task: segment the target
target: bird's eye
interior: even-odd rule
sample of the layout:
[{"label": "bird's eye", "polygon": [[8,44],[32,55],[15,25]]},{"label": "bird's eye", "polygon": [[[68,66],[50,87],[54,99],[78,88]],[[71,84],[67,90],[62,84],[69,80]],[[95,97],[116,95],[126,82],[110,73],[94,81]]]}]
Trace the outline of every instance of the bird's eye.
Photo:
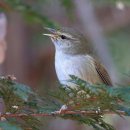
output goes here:
[{"label": "bird's eye", "polygon": [[62,39],[66,39],[66,36],[62,35],[61,36]]}]

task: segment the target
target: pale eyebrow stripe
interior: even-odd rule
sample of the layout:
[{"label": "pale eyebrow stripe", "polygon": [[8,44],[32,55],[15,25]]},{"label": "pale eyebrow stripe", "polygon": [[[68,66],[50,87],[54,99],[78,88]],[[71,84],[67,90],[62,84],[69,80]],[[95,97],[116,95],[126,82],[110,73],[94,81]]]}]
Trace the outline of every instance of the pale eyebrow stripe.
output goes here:
[{"label": "pale eyebrow stripe", "polygon": [[59,31],[57,31],[57,34],[67,36],[65,37],[73,38],[72,35],[71,35],[67,33],[63,33]]},{"label": "pale eyebrow stripe", "polygon": [[57,34],[61,36],[62,35],[66,36],[66,39],[75,40],[77,40],[77,38],[75,38],[71,35],[67,33],[63,33],[59,31],[57,31]]}]

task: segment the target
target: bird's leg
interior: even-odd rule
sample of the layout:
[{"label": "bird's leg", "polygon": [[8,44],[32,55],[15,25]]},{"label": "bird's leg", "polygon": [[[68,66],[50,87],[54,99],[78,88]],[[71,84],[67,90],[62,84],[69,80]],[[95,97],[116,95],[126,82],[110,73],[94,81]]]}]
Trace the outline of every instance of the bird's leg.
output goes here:
[{"label": "bird's leg", "polygon": [[61,114],[65,113],[68,109],[68,106],[66,105],[62,105],[59,111],[60,115]]},{"label": "bird's leg", "polygon": [[57,111],[53,112],[53,114],[65,114],[66,111],[70,110],[70,108],[68,106],[64,104],[65,105],[62,105],[60,109]]}]

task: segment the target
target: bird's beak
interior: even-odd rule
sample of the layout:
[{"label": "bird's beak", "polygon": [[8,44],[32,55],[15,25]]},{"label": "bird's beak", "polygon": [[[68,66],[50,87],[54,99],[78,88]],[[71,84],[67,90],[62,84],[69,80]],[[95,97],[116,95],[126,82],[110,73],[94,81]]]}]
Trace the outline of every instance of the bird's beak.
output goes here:
[{"label": "bird's beak", "polygon": [[55,33],[58,32],[54,29],[46,27],[43,28],[46,30],[47,30],[52,33]]},{"label": "bird's beak", "polygon": [[51,37],[52,37],[56,36],[53,34],[43,34],[43,35]]},{"label": "bird's beak", "polygon": [[57,36],[57,32],[56,34],[57,31],[56,30],[51,28],[45,27],[44,29],[48,30],[48,31],[52,33],[50,34],[44,34],[42,35],[48,36],[52,38],[58,37]]}]

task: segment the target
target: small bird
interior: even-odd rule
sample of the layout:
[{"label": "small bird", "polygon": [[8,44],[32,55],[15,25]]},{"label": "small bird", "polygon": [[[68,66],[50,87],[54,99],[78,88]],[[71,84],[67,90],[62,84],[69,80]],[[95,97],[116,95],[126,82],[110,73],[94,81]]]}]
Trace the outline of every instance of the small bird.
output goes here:
[{"label": "small bird", "polygon": [[112,82],[108,73],[104,66],[92,56],[89,45],[90,45],[88,41],[84,38],[85,37],[76,31],[66,28],[60,29],[58,30],[50,28],[45,28],[51,33],[49,34],[45,34],[43,35],[49,36],[54,44],[55,48],[55,67],[57,76],[61,84],[69,85],[70,87],[74,87],[74,85],[69,82],[66,82],[70,79],[70,75],[74,75],[83,80],[84,80],[93,85],[94,84],[104,84],[108,86],[112,86]]}]

